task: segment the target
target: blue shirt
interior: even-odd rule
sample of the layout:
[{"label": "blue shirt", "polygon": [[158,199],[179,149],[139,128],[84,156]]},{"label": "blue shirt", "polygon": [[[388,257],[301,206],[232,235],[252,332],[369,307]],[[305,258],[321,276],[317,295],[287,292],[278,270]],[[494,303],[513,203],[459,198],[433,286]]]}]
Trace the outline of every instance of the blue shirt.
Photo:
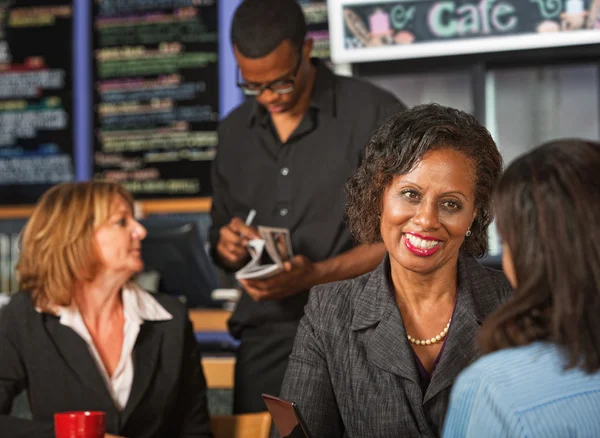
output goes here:
[{"label": "blue shirt", "polygon": [[600,371],[589,375],[579,368],[565,370],[566,358],[555,345],[545,343],[535,343],[528,346],[503,350],[484,356],[462,372],[457,379],[451,394],[450,403],[443,431],[443,437],[561,437],[600,437]]}]

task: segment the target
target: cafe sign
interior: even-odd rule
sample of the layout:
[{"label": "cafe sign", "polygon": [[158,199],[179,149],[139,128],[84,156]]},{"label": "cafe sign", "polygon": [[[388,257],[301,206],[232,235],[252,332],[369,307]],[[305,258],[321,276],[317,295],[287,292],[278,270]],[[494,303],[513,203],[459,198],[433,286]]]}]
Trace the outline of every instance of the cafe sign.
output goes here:
[{"label": "cafe sign", "polygon": [[328,0],[329,26],[331,41],[332,60],[337,63],[416,58],[553,47],[600,43],[600,0],[367,0]]}]

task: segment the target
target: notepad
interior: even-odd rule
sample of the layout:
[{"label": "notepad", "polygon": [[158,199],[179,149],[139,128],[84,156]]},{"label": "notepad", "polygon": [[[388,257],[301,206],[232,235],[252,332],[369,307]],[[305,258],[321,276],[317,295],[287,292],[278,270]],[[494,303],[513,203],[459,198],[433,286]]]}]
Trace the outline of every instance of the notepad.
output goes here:
[{"label": "notepad", "polygon": [[251,260],[235,274],[236,279],[263,279],[271,277],[283,271],[283,266],[284,262],[291,260],[293,256],[290,234],[289,230],[285,228],[280,228],[259,226],[258,231],[261,237],[260,239],[253,239],[248,242],[248,250],[251,256]]}]

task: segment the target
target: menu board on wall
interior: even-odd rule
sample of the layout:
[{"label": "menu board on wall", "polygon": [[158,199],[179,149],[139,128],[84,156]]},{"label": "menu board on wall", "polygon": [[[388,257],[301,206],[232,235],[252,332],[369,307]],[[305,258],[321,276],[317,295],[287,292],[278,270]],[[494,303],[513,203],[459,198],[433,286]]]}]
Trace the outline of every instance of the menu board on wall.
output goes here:
[{"label": "menu board on wall", "polygon": [[313,48],[311,56],[327,60],[330,56],[330,42],[328,26],[327,5],[326,0],[298,0],[303,9],[308,29],[307,37],[313,39]]},{"label": "menu board on wall", "polygon": [[74,180],[72,120],[73,101],[72,96],[72,2],[61,0],[0,0],[0,104],[0,204],[34,204],[41,194],[54,184]]},{"label": "menu board on wall", "polygon": [[329,0],[329,21],[333,62],[355,62],[428,57],[514,50],[519,50],[600,43],[600,0]]},{"label": "menu board on wall", "polygon": [[95,0],[93,20],[95,69],[94,148],[94,179],[120,182],[139,199],[183,198],[211,195],[210,166],[217,147],[218,99],[218,9],[216,0]]}]

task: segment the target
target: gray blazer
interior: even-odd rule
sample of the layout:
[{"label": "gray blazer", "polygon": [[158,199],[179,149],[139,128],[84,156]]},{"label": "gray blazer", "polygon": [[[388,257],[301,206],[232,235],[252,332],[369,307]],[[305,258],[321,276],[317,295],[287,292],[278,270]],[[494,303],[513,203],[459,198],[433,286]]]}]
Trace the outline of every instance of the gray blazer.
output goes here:
[{"label": "gray blazer", "polygon": [[356,279],[327,284],[313,288],[303,318],[300,323],[280,395],[284,399],[296,402],[313,437],[432,437],[440,435],[448,403],[451,387],[459,372],[478,357],[474,344],[476,334],[484,318],[508,298],[511,288],[502,272],[483,267],[473,257],[461,256],[458,265],[459,281],[456,308],[444,349],[426,392],[422,392],[414,353],[407,339],[402,319],[391,286],[388,256],[377,269]]}]

